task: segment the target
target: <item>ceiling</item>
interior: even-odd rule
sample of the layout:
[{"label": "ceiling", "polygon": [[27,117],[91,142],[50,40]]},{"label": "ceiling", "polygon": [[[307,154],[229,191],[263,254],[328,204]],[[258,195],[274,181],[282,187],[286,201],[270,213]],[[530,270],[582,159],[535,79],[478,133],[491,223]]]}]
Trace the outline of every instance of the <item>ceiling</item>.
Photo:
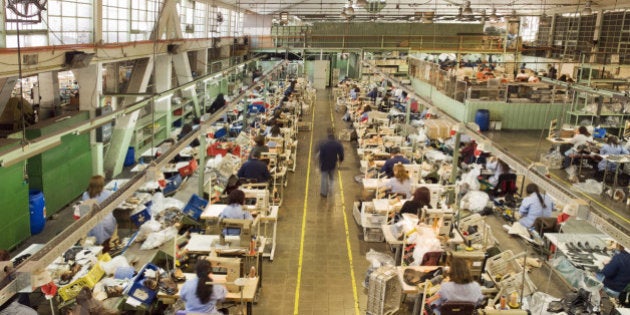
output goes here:
[{"label": "ceiling", "polygon": [[[416,13],[432,11],[437,17],[444,16],[458,16],[458,11],[465,7],[465,0],[354,0],[353,5],[355,17],[361,19],[379,18],[388,20],[407,19]],[[348,0],[221,0],[225,4],[254,13],[278,15],[282,11],[288,12],[290,16],[296,16],[306,20],[344,20],[340,15],[344,7],[350,6]],[[509,16],[515,9],[517,15],[538,15],[544,13],[579,13],[585,7],[587,0],[469,0],[474,16],[490,15],[494,6],[499,16]],[[591,7],[593,11],[630,8],[630,0],[593,0]],[[367,12],[364,2],[374,2],[377,1],[384,1],[383,8],[375,13]]]}]

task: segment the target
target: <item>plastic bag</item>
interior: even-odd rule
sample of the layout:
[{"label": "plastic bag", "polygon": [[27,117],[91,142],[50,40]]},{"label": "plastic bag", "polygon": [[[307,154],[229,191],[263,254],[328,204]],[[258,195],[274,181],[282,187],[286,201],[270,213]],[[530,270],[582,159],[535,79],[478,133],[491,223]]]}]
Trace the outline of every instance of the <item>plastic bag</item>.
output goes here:
[{"label": "plastic bag", "polygon": [[157,192],[152,196],[151,201],[151,216],[154,217],[158,214],[164,209],[165,209],[164,204],[164,196],[161,192]]},{"label": "plastic bag", "polygon": [[584,182],[578,183],[573,184],[573,188],[580,191],[587,192],[585,193],[600,195],[603,191],[603,184],[593,179],[588,179]]},{"label": "plastic bag", "polygon": [[177,229],[174,227],[169,227],[161,231],[150,233],[147,238],[143,243],[140,248],[142,250],[154,249],[160,246],[170,240],[174,238],[177,234]]},{"label": "plastic bag", "polygon": [[469,210],[473,212],[480,212],[484,210],[490,200],[490,199],[487,193],[480,191],[470,191],[464,195],[460,202],[460,208]]},{"label": "plastic bag", "polygon": [[413,257],[414,261],[409,265],[417,266],[421,263],[423,258],[426,253],[434,251],[438,251],[442,249],[441,244],[435,233],[431,228],[424,226],[416,226],[416,232],[411,235],[408,239],[408,243],[415,243],[415,246],[413,250]]},{"label": "plastic bag", "polygon": [[390,255],[370,249],[366,255],[366,259],[371,263],[367,270],[363,284],[364,288],[368,288],[369,283],[369,279],[372,272],[383,266],[395,266],[395,261]]},{"label": "plastic bag", "polygon": [[555,315],[558,313],[553,313],[546,311],[550,302],[559,300],[560,299],[550,295],[543,292],[534,292],[530,297],[523,299],[523,305],[522,309],[529,310],[529,314],[544,315]]},{"label": "plastic bag", "polygon": [[121,255],[120,255],[111,259],[111,260],[107,262],[101,261],[99,262],[101,267],[107,275],[113,275],[118,267],[129,267],[130,265],[125,256]]},{"label": "plastic bag", "polygon": [[565,257],[557,257],[551,261],[551,264],[570,285],[574,287],[583,287],[584,275],[583,271],[578,269],[573,266],[569,260]]},{"label": "plastic bag", "polygon": [[155,217],[151,217],[153,218],[141,225],[139,229],[138,234],[135,240],[136,242],[140,242],[145,240],[149,234],[159,231],[162,228],[161,223],[153,219]]},{"label": "plastic bag", "polygon": [[467,172],[462,175],[460,180],[456,183],[459,185],[465,183],[466,183],[469,190],[471,190],[475,191],[480,189],[480,184],[478,178],[481,172],[481,167],[482,166],[478,165],[476,166],[472,166],[472,168]]},{"label": "plastic bag", "polygon": [[603,283],[591,276],[585,276],[584,279],[582,288],[590,293],[590,304],[594,306],[593,311],[599,311],[600,301],[601,303],[601,297],[600,292],[603,287]]}]

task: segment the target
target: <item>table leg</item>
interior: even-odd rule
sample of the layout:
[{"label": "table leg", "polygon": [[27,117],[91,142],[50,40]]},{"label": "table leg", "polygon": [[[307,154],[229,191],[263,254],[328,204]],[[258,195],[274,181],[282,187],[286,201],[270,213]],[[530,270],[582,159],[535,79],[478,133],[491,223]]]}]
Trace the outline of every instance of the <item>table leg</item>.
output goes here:
[{"label": "table leg", "polygon": [[422,292],[419,292],[414,302],[414,306],[413,308],[412,315],[421,315],[419,314],[420,310],[420,304],[421,304],[423,299]]},{"label": "table leg", "polygon": [[400,245],[396,245],[395,250],[395,262],[396,266],[400,266],[402,261],[402,244],[398,244]]}]

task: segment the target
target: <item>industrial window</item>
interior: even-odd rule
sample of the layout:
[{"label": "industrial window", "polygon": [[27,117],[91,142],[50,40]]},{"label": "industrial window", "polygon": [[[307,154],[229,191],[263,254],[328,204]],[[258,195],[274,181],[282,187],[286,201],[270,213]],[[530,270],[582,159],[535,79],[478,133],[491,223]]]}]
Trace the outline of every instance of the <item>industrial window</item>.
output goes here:
[{"label": "industrial window", "polygon": [[208,38],[207,25],[209,22],[209,17],[211,17],[208,10],[212,8],[204,3],[199,2],[195,2],[194,21],[193,19],[194,27],[194,32],[193,37],[198,38]]},{"label": "industrial window", "polygon": [[162,2],[154,0],[131,0],[131,28],[130,41],[137,41],[150,39],[150,36],[158,17],[159,12],[162,7]]},{"label": "industrial window", "polygon": [[531,42],[536,39],[536,35],[538,31],[539,21],[539,17],[535,16],[526,16],[521,18],[520,33],[521,37],[524,42]]},{"label": "industrial window", "polygon": [[[47,15],[47,11],[42,11],[41,13],[42,21],[38,23],[25,23],[7,22],[5,23],[6,33],[6,47],[10,48],[14,48],[18,46],[17,30],[19,26],[20,32],[25,31],[20,34],[20,47],[44,46],[48,45],[47,30],[47,25],[46,21]],[[5,10],[7,14],[6,15],[7,20],[19,18],[9,10]]]},{"label": "industrial window", "polygon": [[129,23],[130,9],[129,0],[103,0],[102,13],[103,20],[102,25],[102,37],[104,42],[108,43],[123,42],[127,42],[130,40],[129,35]]},{"label": "industrial window", "polygon": [[219,13],[220,11],[223,18],[223,22],[222,23],[218,25],[217,29],[218,33],[217,36],[222,37],[226,36],[230,36],[230,11],[229,9],[221,8],[217,8]]},{"label": "industrial window", "polygon": [[93,10],[92,1],[88,0],[50,0],[48,3],[48,36],[50,45],[77,44],[88,43],[92,43],[93,17]]},{"label": "industrial window", "polygon": [[207,4],[195,1],[183,0],[179,9],[180,15],[180,20],[183,33],[185,38],[208,38],[206,30],[206,21],[208,20],[206,16],[208,7]]}]

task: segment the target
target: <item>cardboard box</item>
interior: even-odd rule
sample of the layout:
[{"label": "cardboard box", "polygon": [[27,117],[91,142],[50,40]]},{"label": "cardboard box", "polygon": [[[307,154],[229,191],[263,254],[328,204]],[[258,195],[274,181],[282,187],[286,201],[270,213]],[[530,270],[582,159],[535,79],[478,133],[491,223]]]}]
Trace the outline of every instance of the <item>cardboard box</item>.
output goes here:
[{"label": "cardboard box", "polygon": [[425,129],[427,137],[432,140],[441,139],[445,139],[450,138],[450,131],[452,127],[451,123],[443,119],[426,119],[425,122]]}]

